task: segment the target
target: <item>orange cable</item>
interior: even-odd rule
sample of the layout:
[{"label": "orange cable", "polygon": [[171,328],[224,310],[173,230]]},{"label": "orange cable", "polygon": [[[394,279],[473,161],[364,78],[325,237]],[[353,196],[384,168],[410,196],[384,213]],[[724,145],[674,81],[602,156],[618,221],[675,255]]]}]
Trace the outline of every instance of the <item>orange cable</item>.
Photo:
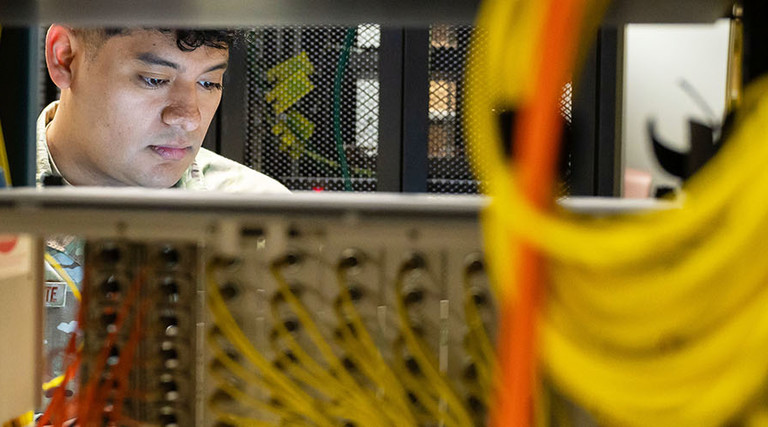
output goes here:
[{"label": "orange cable", "polygon": [[146,300],[141,304],[128,340],[126,345],[119,358],[118,364],[115,369],[116,373],[112,383],[112,387],[117,386],[113,405],[113,409],[110,414],[111,421],[122,424],[121,413],[128,386],[130,371],[133,365],[133,359],[140,340],[143,334],[142,325],[142,321],[149,307],[150,301]]},{"label": "orange cable", "polygon": [[[515,129],[514,140],[515,159],[519,166],[520,185],[525,195],[533,205],[543,209],[550,208],[556,168],[558,148],[562,127],[559,122],[557,105],[560,91],[573,66],[578,38],[578,27],[585,4],[585,0],[550,2],[542,36],[542,65],[535,84],[534,97],[520,109],[520,118]],[[540,304],[544,297],[544,281],[543,260],[537,250],[525,242],[520,243],[517,277],[518,283],[516,301],[502,301],[499,331],[499,363],[501,380],[491,418],[491,426],[530,426],[532,417],[532,392],[536,369],[536,318]]]},{"label": "orange cable", "polygon": [[[115,324],[115,330],[110,332],[105,339],[105,342],[98,356],[95,368],[90,379],[81,394],[82,404],[81,403],[83,421],[86,426],[91,420],[92,415],[99,415],[89,413],[93,410],[99,412],[98,405],[91,405],[94,399],[95,388],[100,379],[99,377],[106,364],[109,352],[117,336],[117,332],[121,330],[122,326],[135,299],[138,298],[140,287],[143,282],[145,273],[141,271],[132,284],[130,291],[120,308]],[[93,422],[99,422],[98,419]]]},{"label": "orange cable", "polygon": [[54,426],[62,426],[64,413],[63,408],[66,400],[65,391],[66,386],[70,380],[74,377],[80,362],[79,353],[76,349],[76,333],[72,333],[69,340],[65,355],[65,360],[68,361],[74,357],[74,361],[67,366],[62,382],[56,389],[53,397],[46,410],[38,421],[38,425],[45,425],[53,420]]}]

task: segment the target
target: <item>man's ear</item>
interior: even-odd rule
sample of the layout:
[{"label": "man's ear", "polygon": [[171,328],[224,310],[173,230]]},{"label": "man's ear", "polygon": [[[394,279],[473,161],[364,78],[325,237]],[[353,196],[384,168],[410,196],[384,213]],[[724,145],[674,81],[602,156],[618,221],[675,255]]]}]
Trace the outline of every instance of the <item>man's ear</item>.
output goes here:
[{"label": "man's ear", "polygon": [[68,88],[71,84],[73,79],[73,72],[72,67],[75,55],[73,46],[76,46],[75,36],[71,28],[58,24],[52,24],[48,30],[45,43],[45,53],[47,68],[51,79],[55,85],[62,89]]}]

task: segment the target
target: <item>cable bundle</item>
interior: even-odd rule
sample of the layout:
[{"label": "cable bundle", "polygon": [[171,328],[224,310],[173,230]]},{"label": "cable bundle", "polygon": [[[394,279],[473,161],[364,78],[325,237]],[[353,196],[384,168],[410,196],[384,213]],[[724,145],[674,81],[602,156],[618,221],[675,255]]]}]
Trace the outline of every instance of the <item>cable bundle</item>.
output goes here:
[{"label": "cable bundle", "polygon": [[[165,243],[143,245],[124,241],[92,240],[87,242],[82,298],[78,313],[79,331],[71,334],[64,361],[67,370],[63,376],[49,382],[45,387],[55,388],[51,401],[37,425],[113,425],[187,425],[192,422],[196,389],[188,380],[189,372],[194,373],[194,319],[196,313],[193,282],[195,275],[195,247],[188,245],[177,246]],[[46,254],[46,259],[77,292],[77,287],[55,259]],[[67,396],[66,386],[72,379],[78,383],[73,396]]]},{"label": "cable bundle", "polygon": [[[78,375],[78,371],[83,363],[82,342],[78,343],[78,334],[72,333],[65,358],[66,372],[56,386],[53,397],[43,416],[37,421],[37,425],[48,425],[49,420],[53,426],[70,425],[75,417],[81,425],[110,424],[108,425],[139,423],[131,420],[123,413],[123,406],[131,385],[130,376],[137,347],[141,338],[141,323],[147,309],[147,301],[142,301],[140,310],[136,313],[131,313],[144,280],[141,276],[135,280],[127,297],[115,314],[115,322],[97,347],[97,356],[87,361],[93,365],[87,367],[89,376],[84,383],[80,393],[70,398],[66,398],[65,391],[66,384]],[[125,348],[121,351],[119,359],[116,355],[117,342],[121,333],[128,336]],[[81,309],[78,315],[80,325],[84,324],[84,315]],[[124,325],[130,319],[132,324],[129,328]]]},{"label": "cable bundle", "polygon": [[[266,283],[236,285],[220,278],[226,273],[227,262],[215,259],[207,266],[208,300],[214,323],[208,334],[207,343],[213,358],[207,370],[217,390],[208,398],[208,408],[219,421],[235,425],[315,425],[336,426],[443,425],[457,427],[484,424],[484,411],[478,414],[462,396],[455,381],[447,376],[435,350],[426,339],[438,339],[442,333],[425,334],[424,324],[415,325],[410,309],[425,297],[424,291],[408,293],[409,276],[418,270],[419,277],[429,276],[424,259],[417,255],[401,265],[394,277],[395,302],[389,309],[394,309],[394,336],[386,338],[364,316],[374,314],[361,311],[358,306],[365,291],[349,276],[361,263],[379,264],[361,252],[343,256],[336,264],[324,262],[312,254],[289,253],[268,264],[269,281],[278,285],[269,299],[268,339],[271,349],[261,348],[253,341],[258,332],[251,330],[234,316],[230,304],[243,297],[243,289],[261,289]],[[491,345],[479,306],[487,304],[477,292],[476,275],[484,269],[479,261],[464,274],[465,315],[470,323],[464,345],[474,364],[474,406],[487,406],[492,358]],[[330,295],[321,283],[304,287],[286,278],[286,270],[294,269],[309,258],[321,268],[334,274],[336,291],[330,301],[317,300],[310,305],[313,296]],[[317,312],[327,312],[333,320],[321,321]]]},{"label": "cable bundle", "polygon": [[[544,5],[523,1],[492,1],[485,6],[478,26],[488,33],[488,42],[471,64],[467,93],[469,108],[480,118],[468,123],[477,158],[491,172],[482,177],[493,200],[485,214],[486,250],[503,305],[508,310],[524,310],[519,289],[525,283],[519,256],[527,245],[543,256],[543,271],[534,285],[547,290],[532,318],[540,324],[536,331],[544,370],[563,391],[602,418],[625,425],[719,425],[734,418],[763,387],[768,371],[768,290],[765,286],[768,272],[762,257],[768,250],[763,234],[768,229],[767,146],[768,100],[765,80],[753,88],[735,131],[717,156],[684,186],[684,200],[663,211],[595,218],[570,214],[535,201],[526,190],[524,168],[538,168],[537,159],[517,157],[517,164],[505,165],[492,110],[502,107],[526,108],[539,93],[525,94],[523,88],[540,79],[533,69],[517,75],[529,80],[502,80],[497,73],[505,67],[525,69],[532,48],[542,36],[532,30],[528,38],[509,33],[512,20],[538,20],[530,10]],[[516,140],[515,145],[543,144],[534,131]],[[519,337],[500,336],[514,348]],[[501,385],[499,402],[501,406],[508,390]],[[535,128],[541,124],[529,121],[516,126]],[[549,140],[546,149],[556,151],[557,140]],[[557,52],[543,50],[544,63]],[[603,8],[599,1],[586,8]],[[507,17],[491,16],[498,14],[503,7]],[[559,27],[548,27],[546,31],[558,31]]]}]

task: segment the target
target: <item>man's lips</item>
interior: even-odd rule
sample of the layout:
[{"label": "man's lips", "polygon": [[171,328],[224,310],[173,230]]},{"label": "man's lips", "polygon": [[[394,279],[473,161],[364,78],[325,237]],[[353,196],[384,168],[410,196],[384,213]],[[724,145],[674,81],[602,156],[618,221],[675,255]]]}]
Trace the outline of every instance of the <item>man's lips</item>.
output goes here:
[{"label": "man's lips", "polygon": [[190,151],[191,147],[160,146],[152,145],[148,147],[165,160],[180,160],[184,158]]}]

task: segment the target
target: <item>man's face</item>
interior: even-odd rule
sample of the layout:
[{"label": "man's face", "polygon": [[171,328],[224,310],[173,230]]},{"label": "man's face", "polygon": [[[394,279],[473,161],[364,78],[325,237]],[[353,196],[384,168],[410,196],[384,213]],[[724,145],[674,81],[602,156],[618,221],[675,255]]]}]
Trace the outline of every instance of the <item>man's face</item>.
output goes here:
[{"label": "man's face", "polygon": [[179,49],[174,36],[150,30],[135,30],[125,35],[114,36],[105,40],[94,54],[81,55],[79,66],[74,74],[68,97],[62,97],[62,103],[66,102],[80,137],[67,149],[78,155],[78,167],[86,168],[90,181],[103,185],[130,185],[165,188],[176,183],[195,158],[222,95],[221,85],[228,58],[228,50],[203,46],[188,53]]}]

